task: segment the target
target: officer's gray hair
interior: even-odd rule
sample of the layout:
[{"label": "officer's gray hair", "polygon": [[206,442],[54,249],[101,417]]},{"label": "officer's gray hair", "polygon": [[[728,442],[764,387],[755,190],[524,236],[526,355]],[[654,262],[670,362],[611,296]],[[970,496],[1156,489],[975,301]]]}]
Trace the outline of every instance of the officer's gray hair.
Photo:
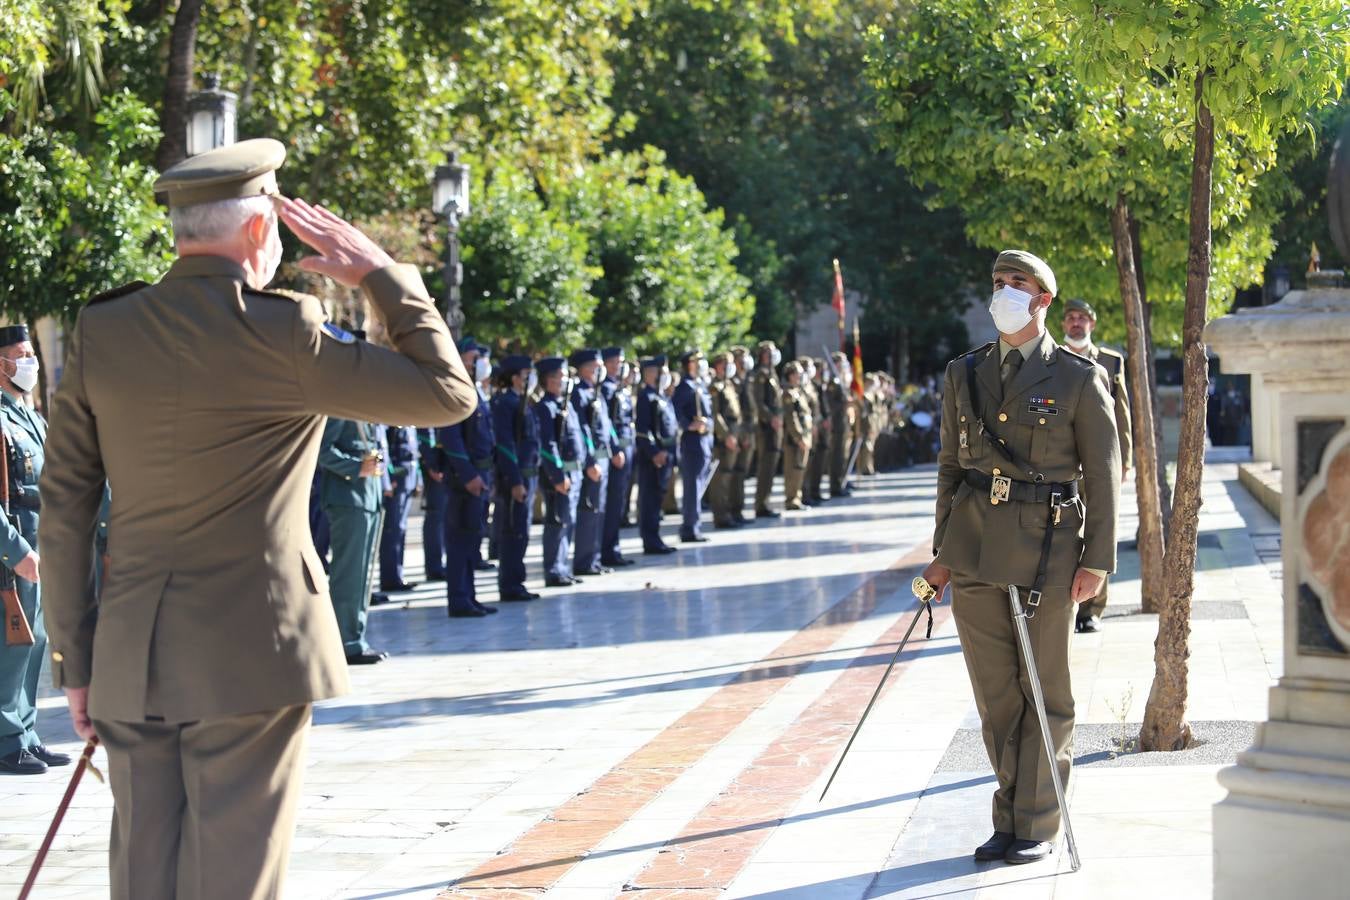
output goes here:
[{"label": "officer's gray hair", "polygon": [[266,196],[261,195],[249,197],[228,199],[172,208],[170,214],[176,242],[213,242],[230,238],[246,225],[251,218],[258,215],[267,215],[272,209],[272,200]]}]

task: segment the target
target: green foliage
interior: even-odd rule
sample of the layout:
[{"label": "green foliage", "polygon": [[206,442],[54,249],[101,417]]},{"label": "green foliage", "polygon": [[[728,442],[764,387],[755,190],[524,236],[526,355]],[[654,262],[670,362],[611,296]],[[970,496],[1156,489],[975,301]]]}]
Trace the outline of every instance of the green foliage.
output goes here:
[{"label": "green foliage", "polygon": [[465,279],[462,296],[466,318],[476,334],[499,336],[508,343],[506,349],[532,352],[580,346],[590,327],[598,302],[589,289],[601,270],[588,264],[589,235],[559,210],[548,208],[529,180],[519,169],[503,166],[495,169],[473,216],[465,220],[461,233]]},{"label": "green foliage", "polygon": [[666,168],[664,154],[649,147],[640,154],[611,153],[586,168],[582,174],[558,188],[555,201],[565,218],[591,236],[588,261],[600,271],[591,291],[599,298],[591,331],[592,343],[630,346],[640,353],[665,352],[690,346],[709,349],[742,339],[749,327],[754,307],[748,280],[735,269],[736,244],[720,210],[709,210],[695,182]]}]

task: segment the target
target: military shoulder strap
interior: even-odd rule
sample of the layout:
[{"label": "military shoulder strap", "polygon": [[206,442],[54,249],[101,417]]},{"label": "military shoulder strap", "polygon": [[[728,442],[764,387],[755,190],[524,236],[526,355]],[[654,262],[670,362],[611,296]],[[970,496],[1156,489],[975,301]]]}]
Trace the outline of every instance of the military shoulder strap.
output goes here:
[{"label": "military shoulder strap", "polygon": [[136,292],[144,288],[149,286],[147,282],[141,281],[135,281],[114,289],[97,294],[88,300],[87,305],[92,305],[116,299]]},{"label": "military shoulder strap", "polygon": [[[985,421],[981,412],[977,382],[976,369],[981,357],[979,350],[964,354],[967,382],[968,394],[976,423],[990,438],[995,449],[1012,465],[1024,471],[1033,482],[1041,482],[1045,477],[1032,465],[1020,459],[1006,442]],[[991,341],[984,349],[996,347]]]}]

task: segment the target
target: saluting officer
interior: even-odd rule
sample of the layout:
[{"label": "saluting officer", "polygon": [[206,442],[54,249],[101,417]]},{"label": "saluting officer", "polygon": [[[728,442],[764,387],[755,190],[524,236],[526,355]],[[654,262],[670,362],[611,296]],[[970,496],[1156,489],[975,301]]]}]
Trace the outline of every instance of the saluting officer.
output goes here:
[{"label": "saluting officer", "polygon": [[599,374],[602,370],[602,358],[599,349],[585,349],[574,352],[570,360],[577,373],[577,380],[572,392],[571,401],[581,425],[586,445],[587,455],[576,526],[573,576],[600,575],[612,571],[602,565],[601,559],[609,476],[612,465],[623,465],[623,453],[618,449],[604,396],[599,389]]},{"label": "saluting officer", "polygon": [[803,373],[802,365],[794,360],[785,367],[784,374],[786,389],[783,396],[784,416],[784,444],[783,461],[785,504],[784,508],[788,510],[802,510],[802,487],[807,468],[807,461],[812,448],[813,423],[809,400],[801,384]]},{"label": "saluting officer", "polygon": [[633,565],[635,561],[623,557],[620,547],[620,530],[628,512],[629,497],[635,462],[635,441],[633,395],[628,383],[631,370],[621,347],[609,347],[601,350],[606,374],[600,386],[608,411],[616,454],[615,459],[622,458],[622,463],[611,463],[606,499],[600,561],[602,565],[614,568]]},{"label": "saluting officer", "polygon": [[0,563],[11,571],[23,616],[33,636],[33,644],[0,642],[0,771],[22,775],[43,773],[51,766],[64,766],[71,762],[69,755],[47,749],[36,732],[36,690],[47,643],[39,578],[40,557],[38,553],[39,503],[38,479],[43,470],[47,424],[24,400],[37,384],[38,362],[25,325],[0,327],[0,427],[3,431],[4,453],[9,485],[9,518],[0,514]]},{"label": "saluting officer", "polygon": [[[1008,594],[1009,583],[1025,591],[1028,627],[1062,779],[1068,785],[1075,706],[1070,683],[1069,649],[1075,605],[1093,597],[1116,560],[1115,524],[1121,465],[1114,414],[1104,369],[1056,344],[1043,325],[1057,288],[1048,264],[1024,251],[1004,251],[995,262],[990,310],[1001,339],[950,362],[945,374],[933,561],[923,575],[940,594],[951,583],[955,621],[983,728],[985,745],[999,784],[993,798],[994,835],[974,852],[976,859],[1027,863],[1051,854],[1061,820],[1026,669],[1017,647]],[[1085,513],[1080,483],[1093,498]]]},{"label": "saluting officer", "polygon": [[[44,547],[61,564],[45,574],[53,676],[68,696],[74,729],[83,738],[99,737],[107,752],[114,803],[110,860],[111,900],[265,900],[281,893],[301,786],[311,702],[344,693],[349,681],[325,577],[309,536],[306,500],[327,416],[437,426],[468,415],[474,394],[444,322],[412,266],[398,266],[366,236],[325,210],[277,196],[275,174],[286,153],[280,141],[249,140],[197,155],[165,171],[156,185],[168,198],[179,257],[158,285],[134,284],[93,299],[74,326],[54,409],[42,482]],[[264,291],[282,257],[277,215],[317,254],[300,265],[364,291],[397,350],[376,348],[326,324],[316,298]],[[109,529],[113,561],[100,604],[90,589],[92,527],[106,480],[114,486]]]},{"label": "saluting officer", "polygon": [[757,481],[755,497],[756,518],[777,518],[781,515],[768,506],[769,501],[782,447],[782,392],[776,369],[781,361],[781,352],[772,341],[762,341],[757,348],[757,366],[750,378],[749,390],[757,424]]},{"label": "saluting officer", "polygon": [[[1121,454],[1122,482],[1127,476],[1132,463],[1132,424],[1125,373],[1125,360],[1123,355],[1111,349],[1097,346],[1091,339],[1097,319],[1095,311],[1085,300],[1071,299],[1066,302],[1062,323],[1066,344],[1070,349],[1103,367],[1107,372],[1114,409]],[[1089,601],[1079,605],[1076,620],[1076,630],[1085,634],[1100,631],[1101,617],[1108,600],[1108,583],[1104,580],[1100,593]],[[1084,495],[1084,503],[1090,503],[1091,499]]]},{"label": "saluting officer", "polygon": [[664,543],[660,534],[661,505],[671,478],[677,442],[678,426],[673,408],[665,393],[671,380],[664,354],[641,360],[642,387],[636,405],[639,493],[639,527],[645,553],[657,555],[674,553],[677,549]]},{"label": "saluting officer", "polygon": [[739,446],[734,469],[735,478],[730,487],[731,518],[736,522],[743,525],[749,522],[745,514],[746,498],[745,483],[755,461],[758,428],[755,407],[750,395],[750,380],[754,367],[754,361],[746,347],[736,346],[731,350],[736,372],[732,380],[736,388],[741,414],[741,421],[737,434]]},{"label": "saluting officer", "polygon": [[732,499],[741,447],[739,442],[743,419],[736,380],[736,365],[730,353],[720,352],[713,357],[713,377],[709,393],[711,398],[714,445],[714,458],[719,462],[707,490],[709,502],[713,512],[714,526],[718,528],[738,528],[743,522],[736,518]]},{"label": "saluting officer", "polygon": [[[491,410],[481,385],[476,380],[475,389],[478,399],[473,413],[461,422],[437,429],[437,442],[443,450],[445,482],[449,488],[445,519],[447,613],[451,618],[479,618],[498,612],[497,608],[486,606],[476,600],[476,572],[481,561],[480,550],[485,527],[486,508],[492,489],[493,454],[495,442]],[[474,343],[472,356],[475,376],[482,375],[489,364],[481,346]]]},{"label": "saluting officer", "polygon": [[384,502],[385,514],[380,547],[381,591],[408,591],[417,585],[404,581],[404,557],[409,510],[412,498],[422,485],[416,429],[406,426],[388,426],[385,431],[388,454],[386,462],[390,485],[386,490]]},{"label": "saluting officer", "polygon": [[533,503],[539,472],[539,436],[537,419],[529,407],[528,396],[534,389],[536,381],[535,371],[528,356],[515,355],[504,358],[498,367],[498,388],[491,402],[495,439],[495,481],[496,497],[494,526],[500,519],[498,582],[500,599],[504,601],[529,601],[540,597],[525,587],[526,571],[524,559],[528,543]]},{"label": "saluting officer", "polygon": [[577,584],[581,580],[572,574],[570,552],[582,487],[582,473],[587,457],[582,429],[575,410],[565,390],[564,379],[565,359],[550,356],[535,363],[544,396],[532,407],[537,421],[540,445],[540,484],[544,499],[543,555],[546,587],[562,587]]},{"label": "saluting officer", "polygon": [[682,482],[682,522],[680,532],[681,540],[690,543],[707,542],[701,528],[701,499],[706,488],[713,447],[711,412],[712,402],[707,389],[708,364],[701,351],[696,349],[685,352],[681,357],[683,377],[674,394],[673,403],[680,428],[679,463]]}]

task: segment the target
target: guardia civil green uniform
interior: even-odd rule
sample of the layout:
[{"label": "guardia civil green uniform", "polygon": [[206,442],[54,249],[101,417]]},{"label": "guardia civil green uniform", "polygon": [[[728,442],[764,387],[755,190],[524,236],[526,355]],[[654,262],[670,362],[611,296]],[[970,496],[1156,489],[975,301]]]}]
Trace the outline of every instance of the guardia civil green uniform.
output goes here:
[{"label": "guardia civil green uniform", "polygon": [[[936,561],[952,570],[953,611],[981,722],[984,740],[998,783],[993,799],[994,830],[1027,841],[1054,841],[1061,822],[1026,671],[1017,646],[1006,588],[1011,584],[1022,589],[1024,602],[1036,604],[1028,625],[1061,774],[1067,785],[1070,770],[1074,707],[1067,656],[1074,618],[1070,589],[1078,568],[1113,571],[1116,559],[1115,520],[1120,478],[1120,459],[1113,405],[1102,368],[1063,348],[1044,332],[1016,349],[999,341],[950,362],[945,374],[934,542]],[[1051,537],[1040,598],[1028,597],[1040,570],[1048,524]],[[1026,256],[1044,268],[1048,292],[1054,293],[1053,276],[1041,261],[1022,253],[1005,263],[1027,267]],[[1024,360],[1005,387],[1000,366],[1014,353]],[[996,447],[1000,440],[1019,463],[1010,462]],[[1084,490],[1094,498],[1086,508],[1080,499]]]}]

